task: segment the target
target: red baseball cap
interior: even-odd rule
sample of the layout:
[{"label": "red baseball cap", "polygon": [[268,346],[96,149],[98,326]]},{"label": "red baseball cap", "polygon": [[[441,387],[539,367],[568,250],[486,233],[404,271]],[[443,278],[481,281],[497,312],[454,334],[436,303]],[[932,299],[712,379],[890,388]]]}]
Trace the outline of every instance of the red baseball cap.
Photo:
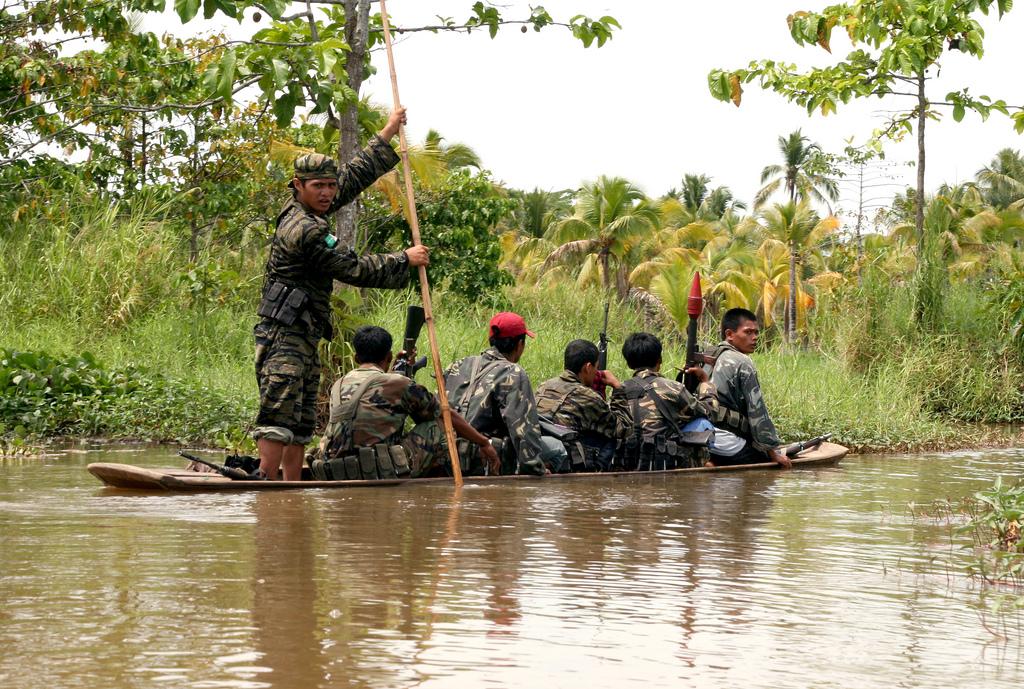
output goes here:
[{"label": "red baseball cap", "polygon": [[525,334],[532,338],[536,335],[527,329],[524,319],[518,314],[511,312],[500,312],[493,316],[489,325],[489,334],[493,337],[516,337],[520,335]]}]

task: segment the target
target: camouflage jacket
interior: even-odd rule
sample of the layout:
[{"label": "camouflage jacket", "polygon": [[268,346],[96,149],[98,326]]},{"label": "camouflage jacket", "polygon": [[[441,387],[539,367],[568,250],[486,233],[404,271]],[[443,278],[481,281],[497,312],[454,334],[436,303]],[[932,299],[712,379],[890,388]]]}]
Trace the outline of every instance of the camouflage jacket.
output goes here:
[{"label": "camouflage jacket", "polygon": [[711,374],[711,379],[717,390],[718,401],[722,405],[738,412],[746,417],[750,426],[750,441],[755,448],[766,452],[781,445],[777,431],[767,411],[761,391],[756,369],[750,357],[740,352],[726,342],[722,342],[717,347],[718,357]]},{"label": "camouflage jacket", "polygon": [[[277,218],[276,229],[266,267],[264,290],[272,281],[303,289],[310,297],[309,310],[319,335],[330,332],[330,296],[335,279],[355,286],[397,288],[406,285],[411,275],[405,253],[378,254],[359,257],[350,249],[333,246],[329,221],[293,198],[286,205]],[[349,202],[397,163],[398,159],[391,146],[378,137],[374,137],[368,146],[340,171],[338,193],[327,214],[332,213]]]},{"label": "camouflage jacket", "polygon": [[[425,388],[406,376],[384,372],[378,367],[355,368],[334,384],[331,395],[330,419],[321,442],[325,457],[337,457],[350,452],[353,448],[370,446],[378,443],[397,444],[403,437],[406,418],[411,417],[415,423],[437,419],[441,414],[438,399]],[[375,378],[364,391],[357,404],[354,419],[344,413],[351,399],[368,377]]]},{"label": "camouflage jacket", "polygon": [[590,433],[613,440],[624,436],[631,424],[613,414],[608,404],[599,393],[581,383],[576,374],[565,369],[558,377],[545,382],[538,387],[536,394],[538,413],[548,417],[557,423],[568,427],[582,433]]},{"label": "camouflage jacket", "polygon": [[[541,457],[543,452],[536,402],[528,375],[522,367],[509,361],[493,347],[476,356],[466,357],[452,364],[445,373],[445,383],[451,408],[462,415],[476,430],[489,437],[506,437],[511,440],[519,462],[528,462]],[[475,363],[478,379],[470,390],[470,384]]]},{"label": "camouflage jacket", "polygon": [[[640,369],[634,373],[632,381],[653,386],[653,391],[665,402],[667,407],[676,411],[675,425],[681,427],[695,418],[712,416],[717,405],[714,384],[702,382],[695,397],[681,383],[663,377],[652,369]],[[639,397],[637,411],[640,433],[643,439],[650,440],[659,436],[667,436],[673,433],[671,424],[667,423],[649,395]],[[613,414],[628,428],[633,426],[633,410],[625,390],[628,380],[622,388],[616,389],[612,395],[610,404]]]}]

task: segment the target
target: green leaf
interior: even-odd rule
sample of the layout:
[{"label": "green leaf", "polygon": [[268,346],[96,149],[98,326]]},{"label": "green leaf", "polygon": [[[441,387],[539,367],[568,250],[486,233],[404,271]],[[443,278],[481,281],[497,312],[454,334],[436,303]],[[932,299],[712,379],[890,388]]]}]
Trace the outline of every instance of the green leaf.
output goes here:
[{"label": "green leaf", "polygon": [[217,95],[226,100],[230,101],[231,99],[236,69],[237,56],[233,49],[230,49],[225,52],[220,61],[220,72],[217,84]]},{"label": "green leaf", "polygon": [[200,0],[175,0],[174,7],[182,23],[186,23],[195,17],[198,11],[200,3]]},{"label": "green leaf", "polygon": [[287,82],[290,71],[289,65],[284,61],[277,58],[272,58],[272,68],[273,82],[278,88],[282,88]]},{"label": "green leaf", "polygon": [[953,107],[953,117],[956,122],[961,122],[965,115],[965,108],[963,104],[959,103],[955,103]]},{"label": "green leaf", "polygon": [[285,93],[276,100],[274,104],[274,113],[279,127],[286,127],[291,124],[296,106],[295,101],[290,94]]},{"label": "green leaf", "polygon": [[288,0],[264,0],[261,4],[262,6],[273,19],[279,19],[287,8],[288,4]]}]

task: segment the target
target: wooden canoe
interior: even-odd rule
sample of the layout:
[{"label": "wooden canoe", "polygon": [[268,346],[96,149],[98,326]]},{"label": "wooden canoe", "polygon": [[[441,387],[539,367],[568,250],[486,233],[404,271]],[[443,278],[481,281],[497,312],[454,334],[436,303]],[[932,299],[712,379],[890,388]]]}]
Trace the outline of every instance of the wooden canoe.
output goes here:
[{"label": "wooden canoe", "polygon": [[[110,487],[139,490],[159,490],[180,492],[226,490],[271,490],[315,488],[322,489],[391,486],[406,484],[430,484],[449,483],[453,480],[447,477],[419,479],[406,478],[375,480],[321,481],[314,480],[292,481],[256,481],[232,480],[215,473],[203,473],[185,469],[163,468],[147,468],[115,463],[91,463],[87,468],[91,474]],[[704,473],[714,473],[779,469],[773,462],[732,466],[635,472],[578,473],[556,474],[542,477],[530,475],[515,475],[466,477],[465,482],[473,484],[506,481],[554,481]],[[848,452],[847,447],[827,442],[814,449],[807,451],[792,459],[794,468],[807,468],[837,464]]]}]

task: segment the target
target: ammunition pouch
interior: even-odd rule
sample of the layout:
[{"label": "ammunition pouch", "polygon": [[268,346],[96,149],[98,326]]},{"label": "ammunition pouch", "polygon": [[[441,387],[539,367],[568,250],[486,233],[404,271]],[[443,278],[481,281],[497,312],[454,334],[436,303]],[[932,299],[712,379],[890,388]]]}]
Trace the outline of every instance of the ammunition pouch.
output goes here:
[{"label": "ammunition pouch", "polygon": [[314,459],[311,463],[311,470],[315,480],[328,481],[357,480],[370,480],[408,478],[411,470],[408,456],[404,447],[400,445],[377,444],[371,447],[361,447],[354,453],[328,459]]},{"label": "ammunition pouch", "polygon": [[293,325],[297,322],[302,322],[311,328],[314,324],[313,318],[308,308],[310,301],[309,295],[303,290],[296,287],[292,287],[280,282],[273,281],[268,283],[264,290],[257,312],[260,317],[270,319],[287,326]]},{"label": "ammunition pouch", "polygon": [[[645,437],[640,444],[639,451],[635,456],[635,461],[627,463],[627,469],[641,471],[664,470],[701,467],[710,457],[706,442],[710,439],[711,431],[684,433],[682,437],[661,435],[653,437]],[[689,441],[700,440],[701,437],[705,438],[704,443]]]},{"label": "ammunition pouch", "polygon": [[715,426],[728,430],[745,439],[750,439],[751,435],[749,420],[746,416],[735,410],[728,408],[720,403],[710,419]]}]

